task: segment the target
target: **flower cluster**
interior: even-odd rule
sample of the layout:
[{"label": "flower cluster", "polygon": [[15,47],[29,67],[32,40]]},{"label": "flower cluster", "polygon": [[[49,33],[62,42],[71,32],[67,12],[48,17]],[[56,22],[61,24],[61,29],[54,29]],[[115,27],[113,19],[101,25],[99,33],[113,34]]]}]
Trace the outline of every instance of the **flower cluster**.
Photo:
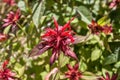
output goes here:
[{"label": "flower cluster", "polygon": [[[55,29],[48,28],[47,27],[46,32],[42,37],[42,42],[39,44],[32,50],[31,55],[32,56],[36,55],[41,54],[47,50],[50,49],[52,49],[52,55],[50,59],[50,64],[52,65],[57,58],[58,60],[59,54],[60,56],[60,51],[61,51],[66,55],[71,57],[77,60],[77,58],[74,52],[70,49],[69,44],[75,41],[74,40],[73,34],[74,34],[72,30],[71,31],[70,23],[74,18],[71,19],[71,20],[67,22],[64,26],[59,26],[56,20],[54,18]],[[36,48],[38,49],[38,52],[35,51],[37,51]]]},{"label": "flower cluster", "polygon": [[4,60],[4,63],[2,65],[2,69],[0,69],[0,80],[14,80],[15,73],[14,73],[9,69],[7,67],[8,62],[9,63],[7,59],[5,62]]},{"label": "flower cluster", "polygon": [[20,10],[19,9],[14,13],[12,10],[8,15],[7,13],[7,18],[2,20],[4,21],[3,27],[6,27],[10,25],[14,28],[16,27],[16,22],[19,20],[20,16]]},{"label": "flower cluster", "polygon": [[88,25],[89,28],[93,34],[97,34],[97,35],[102,32],[106,34],[107,34],[111,33],[113,29],[112,30],[112,26],[108,26],[108,25],[101,26],[98,24],[93,20],[92,19],[92,23]]},{"label": "flower cluster", "polygon": [[68,64],[67,65],[68,70],[69,71],[65,72],[66,79],[67,78],[71,80],[78,80],[82,77],[82,73],[78,70],[79,66],[79,64],[74,65],[73,67]]}]

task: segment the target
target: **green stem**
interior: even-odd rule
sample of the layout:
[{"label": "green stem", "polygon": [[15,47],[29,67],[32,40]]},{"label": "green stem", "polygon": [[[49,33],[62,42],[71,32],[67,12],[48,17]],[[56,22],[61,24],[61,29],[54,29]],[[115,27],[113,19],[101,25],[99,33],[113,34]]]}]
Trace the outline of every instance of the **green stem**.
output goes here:
[{"label": "green stem", "polygon": [[28,35],[26,31],[24,30],[23,29],[21,25],[16,22],[16,23],[21,30],[23,31],[26,36]]}]

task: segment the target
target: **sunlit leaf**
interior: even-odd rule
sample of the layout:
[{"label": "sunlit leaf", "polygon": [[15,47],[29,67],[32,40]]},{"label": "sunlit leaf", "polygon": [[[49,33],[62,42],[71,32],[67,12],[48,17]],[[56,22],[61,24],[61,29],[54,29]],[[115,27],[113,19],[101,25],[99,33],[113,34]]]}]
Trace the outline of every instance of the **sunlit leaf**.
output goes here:
[{"label": "sunlit leaf", "polygon": [[80,6],[76,8],[77,11],[80,15],[82,20],[88,24],[90,24],[92,20],[92,15],[90,11],[85,7],[84,6]]},{"label": "sunlit leaf", "polygon": [[95,48],[91,54],[91,60],[94,61],[100,58],[101,54],[102,53],[100,49],[96,48]]},{"label": "sunlit leaf", "polygon": [[[42,16],[44,12],[45,8],[45,1],[43,0],[42,1],[35,4],[33,8],[33,11],[36,11],[34,12],[33,13],[33,17],[32,18],[34,23],[36,27],[38,27],[40,23],[40,19]],[[37,8],[36,9],[36,7],[37,7]]]},{"label": "sunlit leaf", "polygon": [[26,11],[26,6],[24,1],[20,0],[18,3],[18,7],[21,9],[19,10]]}]

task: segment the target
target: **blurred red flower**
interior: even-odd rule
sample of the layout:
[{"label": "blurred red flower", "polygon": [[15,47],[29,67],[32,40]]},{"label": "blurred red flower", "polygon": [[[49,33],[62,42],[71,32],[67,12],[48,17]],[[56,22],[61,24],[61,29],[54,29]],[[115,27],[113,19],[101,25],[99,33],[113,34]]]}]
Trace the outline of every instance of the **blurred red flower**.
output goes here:
[{"label": "blurred red flower", "polygon": [[102,33],[103,28],[99,25],[93,20],[92,19],[92,23],[88,25],[89,28],[93,34],[97,34],[98,35],[101,31]]},{"label": "blurred red flower", "polygon": [[15,0],[4,0],[2,1],[10,5],[11,6],[15,5]]},{"label": "blurred red flower", "polygon": [[7,68],[7,64],[10,62],[7,60],[5,61],[4,62],[2,66],[2,69],[0,69],[0,80],[15,80],[13,77],[15,76],[15,72],[14,74],[10,69]]},{"label": "blurred red flower", "polygon": [[110,76],[108,72],[106,72],[106,77],[103,77],[98,80],[117,80],[118,74],[114,74],[110,79]]},{"label": "blurred red flower", "polygon": [[5,34],[0,33],[0,42],[5,41],[7,39],[7,35]]},{"label": "blurred red flower", "polygon": [[16,12],[15,14],[12,10],[8,15],[7,13],[7,18],[2,20],[4,21],[3,27],[6,27],[10,25],[14,28],[16,27],[16,22],[19,20],[20,16],[20,11],[19,8]]},{"label": "blurred red flower", "polygon": [[66,79],[67,78],[71,80],[78,80],[82,77],[82,73],[78,70],[79,66],[79,64],[74,65],[74,67],[71,67],[68,63],[67,66],[68,70],[69,71],[65,72]]},{"label": "blurred red flower", "polygon": [[119,5],[120,4],[120,0],[112,0],[112,1],[109,6],[109,8],[113,8]]},{"label": "blurred red flower", "polygon": [[32,51],[30,56],[33,56],[41,54],[47,50],[50,49],[52,49],[52,55],[50,59],[50,63],[51,65],[53,64],[55,60],[57,60],[60,54],[60,50],[61,51],[66,55],[71,57],[77,60],[76,54],[70,49],[69,44],[74,42],[74,38],[73,36],[74,32],[71,30],[70,23],[74,18],[71,19],[71,20],[67,22],[64,26],[59,26],[56,20],[54,18],[55,29],[48,28],[47,27],[46,32],[42,37],[42,42],[35,47]]},{"label": "blurred red flower", "polygon": [[97,34],[97,35],[102,32],[106,34],[106,35],[112,32],[113,28],[112,30],[112,26],[105,25],[103,26],[98,25],[93,19],[92,22],[92,23],[88,25],[89,28],[93,34]]}]

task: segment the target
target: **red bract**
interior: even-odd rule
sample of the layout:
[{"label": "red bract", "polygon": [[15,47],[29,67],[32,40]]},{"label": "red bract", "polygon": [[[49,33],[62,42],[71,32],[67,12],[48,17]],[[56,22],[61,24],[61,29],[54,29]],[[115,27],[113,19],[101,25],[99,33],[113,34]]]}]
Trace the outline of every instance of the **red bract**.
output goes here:
[{"label": "red bract", "polygon": [[112,26],[105,25],[103,26],[98,25],[94,20],[92,20],[92,24],[89,24],[88,26],[91,31],[93,34],[97,34],[97,35],[102,32],[106,34],[106,35],[112,32],[113,28],[112,30]]},{"label": "red bract", "polygon": [[15,80],[13,77],[15,76],[15,72],[14,74],[10,69],[7,68],[8,60],[4,61],[4,62],[2,66],[2,69],[0,69],[0,80]]},{"label": "red bract", "polygon": [[15,5],[15,0],[4,0],[2,1],[10,5],[11,6]]},{"label": "red bract", "polygon": [[68,70],[69,69],[65,74],[66,78],[70,79],[71,80],[78,80],[82,77],[82,73],[78,71],[79,65],[80,64],[77,64],[73,67],[71,67],[68,63],[67,66]]},{"label": "red bract", "polygon": [[19,8],[16,12],[15,14],[12,10],[8,15],[7,13],[7,18],[2,20],[4,21],[3,27],[6,27],[10,25],[14,28],[16,27],[16,22],[19,20],[20,16],[20,11]]},{"label": "red bract", "polygon": [[47,27],[46,32],[42,37],[42,42],[35,47],[32,51],[30,56],[33,56],[41,54],[47,50],[50,49],[52,49],[52,55],[50,59],[50,64],[53,64],[56,59],[57,61],[59,54],[60,56],[60,51],[61,51],[66,55],[71,57],[77,60],[76,54],[70,49],[69,44],[73,42],[74,42],[73,31],[71,30],[70,23],[74,18],[71,19],[71,20],[67,22],[64,26],[59,26],[56,20],[54,19],[55,28],[54,29],[48,28]]},{"label": "red bract", "polygon": [[93,20],[92,19],[92,23],[88,25],[89,28],[93,34],[97,34],[98,35],[101,31],[102,33],[103,28],[99,25]]},{"label": "red bract", "polygon": [[108,72],[106,72],[106,77],[103,77],[98,80],[117,80],[118,74],[114,74],[110,79],[110,76]]},{"label": "red bract", "polygon": [[105,32],[103,33],[107,34],[111,33],[113,29],[112,26],[108,26],[106,25],[104,26],[103,27],[103,31],[101,32]]},{"label": "red bract", "polygon": [[113,8],[119,5],[120,4],[120,0],[112,0],[112,1],[109,6],[111,8]]},{"label": "red bract", "polygon": [[5,41],[7,39],[7,35],[5,34],[0,33],[0,42]]}]

